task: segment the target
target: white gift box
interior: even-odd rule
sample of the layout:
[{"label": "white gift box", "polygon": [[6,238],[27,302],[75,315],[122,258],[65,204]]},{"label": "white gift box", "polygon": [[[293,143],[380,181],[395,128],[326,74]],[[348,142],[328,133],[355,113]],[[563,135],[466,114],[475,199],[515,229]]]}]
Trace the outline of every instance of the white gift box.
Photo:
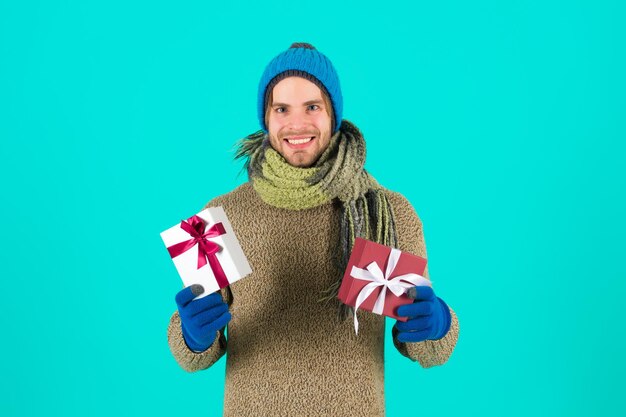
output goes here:
[{"label": "white gift box", "polygon": [[[231,284],[251,273],[251,268],[247,260],[222,207],[206,208],[196,215],[206,223],[201,233],[209,231],[214,225],[221,223],[225,233],[212,237],[207,237],[208,245],[217,244],[220,249],[213,255],[218,262],[225,274],[227,280],[227,284]],[[199,244],[195,243],[192,247],[180,254],[171,258],[186,287],[193,284],[201,284],[206,291],[196,298],[201,298],[221,289],[210,262],[206,262],[204,266],[198,268],[198,260]],[[189,245],[193,243],[194,237],[184,230],[180,223],[160,233],[166,248],[187,241],[192,240]],[[190,223],[193,216],[184,222]]]}]

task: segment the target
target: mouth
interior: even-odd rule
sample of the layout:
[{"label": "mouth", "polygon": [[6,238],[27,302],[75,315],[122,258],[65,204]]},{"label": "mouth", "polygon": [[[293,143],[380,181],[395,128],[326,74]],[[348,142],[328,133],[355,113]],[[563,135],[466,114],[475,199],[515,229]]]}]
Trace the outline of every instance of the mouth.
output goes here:
[{"label": "mouth", "polygon": [[315,140],[316,136],[307,136],[301,135],[303,136],[293,136],[282,139],[287,143],[290,148],[296,149],[300,149],[308,147],[311,143]]}]

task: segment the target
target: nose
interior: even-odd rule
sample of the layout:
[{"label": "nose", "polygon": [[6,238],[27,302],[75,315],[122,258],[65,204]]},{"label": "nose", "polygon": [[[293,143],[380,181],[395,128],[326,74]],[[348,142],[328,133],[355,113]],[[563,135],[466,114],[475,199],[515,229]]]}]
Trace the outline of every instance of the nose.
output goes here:
[{"label": "nose", "polygon": [[296,130],[301,128],[305,126],[309,123],[309,115],[303,110],[292,110],[288,116],[287,124],[293,129]]}]

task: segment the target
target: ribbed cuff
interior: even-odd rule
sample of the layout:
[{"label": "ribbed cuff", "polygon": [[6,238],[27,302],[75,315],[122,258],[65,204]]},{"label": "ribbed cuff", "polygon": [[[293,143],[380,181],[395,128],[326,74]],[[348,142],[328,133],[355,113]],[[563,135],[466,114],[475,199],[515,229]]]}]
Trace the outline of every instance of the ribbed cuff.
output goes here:
[{"label": "ribbed cuff", "polygon": [[189,349],[196,353],[201,353],[206,351],[212,344],[214,340],[207,346],[206,347],[198,344],[193,341],[193,340],[188,334],[181,320],[181,325],[183,338],[185,342],[185,343]]}]

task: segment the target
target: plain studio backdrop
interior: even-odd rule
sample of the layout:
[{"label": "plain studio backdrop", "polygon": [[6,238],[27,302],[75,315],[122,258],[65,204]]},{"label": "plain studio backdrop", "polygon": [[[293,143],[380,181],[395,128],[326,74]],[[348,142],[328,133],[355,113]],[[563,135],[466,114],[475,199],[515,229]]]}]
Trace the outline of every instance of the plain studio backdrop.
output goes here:
[{"label": "plain studio backdrop", "polygon": [[625,96],[624,5],[620,1],[264,2],[237,2],[1,1],[0,6],[0,53],[1,303],[0,416],[127,416],[222,415],[225,358],[208,370],[189,375],[176,364],[167,347],[166,329],[181,282],[158,233],[199,211],[207,201],[247,181],[232,158],[235,141],[259,128],[256,116],[257,83],[268,60],[295,42],[310,42],[331,59],[339,73],[345,102],[344,116],[361,128],[368,145],[366,168],[385,186],[406,195],[423,221],[433,288],[458,312],[461,330],[456,350],[446,365],[425,370],[393,349],[388,319],[386,339],[386,400],[388,416],[424,415],[549,416],[624,415],[623,376],[626,372],[624,309],[625,288]]}]

